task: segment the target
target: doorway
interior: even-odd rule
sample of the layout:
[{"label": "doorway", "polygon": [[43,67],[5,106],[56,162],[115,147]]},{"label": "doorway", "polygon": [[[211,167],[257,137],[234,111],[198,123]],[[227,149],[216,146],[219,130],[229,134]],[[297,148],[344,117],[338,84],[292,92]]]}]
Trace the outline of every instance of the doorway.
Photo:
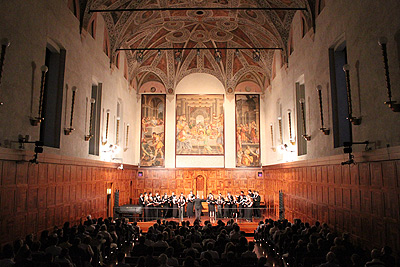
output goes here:
[{"label": "doorway", "polygon": [[113,183],[107,183],[106,186],[107,199],[106,216],[108,217],[112,217],[113,215],[113,208],[112,210],[114,200],[113,195],[112,193],[114,192],[113,187]]},{"label": "doorway", "polygon": [[202,175],[198,175],[195,179],[195,192],[196,196],[198,195],[203,198],[206,193],[206,178]]}]

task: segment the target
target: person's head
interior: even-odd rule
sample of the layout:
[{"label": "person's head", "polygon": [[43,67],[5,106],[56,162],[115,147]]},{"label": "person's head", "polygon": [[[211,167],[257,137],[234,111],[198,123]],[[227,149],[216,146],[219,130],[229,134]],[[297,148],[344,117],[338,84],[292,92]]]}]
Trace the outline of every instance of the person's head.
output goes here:
[{"label": "person's head", "polygon": [[214,246],[212,242],[208,242],[206,248],[207,246],[207,250],[213,250],[214,248]]},{"label": "person's head", "polygon": [[138,259],[137,264],[138,267],[145,267],[146,265],[146,260],[144,256],[140,256]]},{"label": "person's head", "polygon": [[173,256],[174,254],[174,248],[172,247],[168,247],[165,251],[165,253],[169,258]]},{"label": "person's head", "polygon": [[168,258],[166,254],[162,253],[164,254],[161,254],[158,258],[159,263],[162,265],[166,265],[167,263]]},{"label": "person's head", "polygon": [[379,250],[377,249],[373,249],[371,252],[371,258],[374,259],[379,259],[381,255]]},{"label": "person's head", "polygon": [[261,257],[258,259],[257,266],[257,267],[266,266],[264,265],[268,262],[267,261],[266,257]]},{"label": "person's head", "polygon": [[139,244],[143,245],[145,243],[146,237],[142,235],[143,236],[140,236],[138,240],[139,242]]},{"label": "person's head", "polygon": [[353,254],[351,257],[351,261],[354,267],[355,266],[361,266],[363,265],[363,261],[360,255],[356,254]]},{"label": "person's head", "polygon": [[381,253],[385,255],[391,255],[392,253],[392,248],[388,246],[384,246],[381,250]]},{"label": "person's head", "polygon": [[151,246],[148,246],[146,250],[146,255],[151,256],[153,256],[154,250],[155,249]]},{"label": "person's head", "polygon": [[67,248],[62,248],[60,256],[61,258],[65,258],[68,257],[69,253],[69,249]]},{"label": "person's head", "polygon": [[229,251],[226,255],[226,258],[228,262],[234,262],[235,260],[235,253],[233,251]]},{"label": "person's head", "polygon": [[194,259],[190,256],[187,256],[184,261],[183,266],[186,267],[191,267],[195,265]]},{"label": "person's head", "polygon": [[210,264],[209,260],[204,258],[204,259],[201,260],[200,265],[202,267],[209,267],[210,265]]},{"label": "person's head", "polygon": [[255,247],[255,243],[252,241],[251,240],[248,244],[248,251],[253,251]]},{"label": "person's head", "polygon": [[3,248],[3,256],[7,259],[12,259],[14,256],[13,246],[10,244],[6,244]]},{"label": "person's head", "polygon": [[335,260],[336,259],[336,255],[332,252],[328,252],[326,255],[326,261],[330,263],[333,263]]}]

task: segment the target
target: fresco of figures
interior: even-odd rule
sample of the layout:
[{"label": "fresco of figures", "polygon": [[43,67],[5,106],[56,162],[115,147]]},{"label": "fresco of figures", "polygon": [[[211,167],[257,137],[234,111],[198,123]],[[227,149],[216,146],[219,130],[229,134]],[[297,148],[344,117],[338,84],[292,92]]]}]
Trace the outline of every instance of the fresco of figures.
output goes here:
[{"label": "fresco of figures", "polygon": [[157,167],[155,166],[164,167],[165,165],[165,127],[165,102],[166,98],[165,95],[146,95],[142,95],[141,112],[141,142],[140,165],[143,167]]},{"label": "fresco of figures", "polygon": [[224,95],[176,95],[176,155],[224,155],[224,111],[223,107],[224,99]]},{"label": "fresco of figures", "polygon": [[243,94],[238,94],[235,99],[236,105],[236,165],[238,167],[260,167],[260,104],[259,95]]}]

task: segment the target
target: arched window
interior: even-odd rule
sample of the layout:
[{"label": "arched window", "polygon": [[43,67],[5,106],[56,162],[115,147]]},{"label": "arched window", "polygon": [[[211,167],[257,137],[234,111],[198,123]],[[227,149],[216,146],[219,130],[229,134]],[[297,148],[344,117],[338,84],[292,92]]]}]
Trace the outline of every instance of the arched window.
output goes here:
[{"label": "arched window", "polygon": [[317,9],[317,14],[319,15],[322,11],[325,6],[325,0],[318,0]]},{"label": "arched window", "polygon": [[103,50],[105,54],[109,57],[110,57],[110,45],[108,33],[107,29],[105,26],[104,33]]},{"label": "arched window", "polygon": [[289,35],[288,46],[289,55],[291,55],[294,51],[293,36],[293,27],[290,31]]},{"label": "arched window", "polygon": [[124,63],[124,76],[127,81],[128,79],[128,65],[126,57],[125,56]]},{"label": "arched window", "polygon": [[119,64],[120,66],[119,62],[120,64],[120,52],[118,51],[116,55],[115,64],[118,69],[119,69]]},{"label": "arched window", "polygon": [[271,77],[272,81],[276,76],[276,55],[274,53],[272,64],[272,68]]},{"label": "arched window", "polygon": [[90,35],[95,39],[96,37],[96,30],[97,18],[97,14],[94,14],[91,18],[88,25],[88,29],[87,30]]},{"label": "arched window", "polygon": [[120,99],[118,99],[117,104],[117,110],[116,114],[117,114],[116,120],[115,133],[115,143],[116,145],[120,145],[120,140],[122,120],[122,100]]},{"label": "arched window", "polygon": [[302,38],[306,35],[306,34],[308,30],[307,28],[307,24],[305,19],[303,15],[301,18],[301,22]]},{"label": "arched window", "polygon": [[76,18],[77,17],[79,20],[79,13],[80,15],[79,6],[79,0],[68,0],[68,8],[72,11]]}]

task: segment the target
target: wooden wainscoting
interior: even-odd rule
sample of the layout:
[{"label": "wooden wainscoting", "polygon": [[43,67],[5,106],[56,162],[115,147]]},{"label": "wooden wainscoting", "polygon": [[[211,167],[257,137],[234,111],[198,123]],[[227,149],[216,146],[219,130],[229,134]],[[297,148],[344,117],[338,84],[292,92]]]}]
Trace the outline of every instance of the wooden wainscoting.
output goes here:
[{"label": "wooden wainscoting", "polygon": [[400,201],[400,164],[399,157],[393,159],[395,153],[388,157],[382,156],[386,151],[381,154],[372,152],[365,158],[365,153],[356,156],[357,165],[340,165],[344,157],[303,161],[299,162],[263,167],[266,187],[266,194],[273,196],[277,209],[279,204],[279,190],[283,191],[284,198],[285,217],[290,220],[297,218],[313,223],[317,220],[328,223],[331,228],[343,232],[349,232],[353,238],[369,248],[389,245],[396,251],[400,251],[400,213],[399,209]]},{"label": "wooden wainscoting", "polygon": [[8,151],[10,157],[4,157],[4,149],[2,149],[2,158],[0,162],[1,185],[0,190],[0,243],[3,244],[14,240],[20,237],[24,238],[26,234],[31,233],[37,234],[46,229],[51,229],[56,225],[61,227],[64,222],[69,221],[74,224],[85,218],[89,213],[94,217],[106,216],[107,183],[113,183],[112,201],[111,205],[113,205],[115,190],[120,190],[119,200],[121,205],[129,203],[131,199],[131,190],[132,180],[136,175],[137,170],[126,165],[124,170],[117,170],[117,165],[90,160],[67,158],[52,158],[50,154],[40,159],[39,164],[32,164],[26,161],[17,161],[13,150]]},{"label": "wooden wainscoting", "polygon": [[200,168],[191,169],[187,168],[166,169],[148,168],[143,168],[138,170],[143,172],[143,177],[136,177],[136,182],[134,196],[136,202],[141,192],[157,192],[161,194],[168,193],[169,196],[173,192],[179,195],[182,191],[185,195],[189,194],[190,190],[203,192],[205,197],[211,192],[216,195],[221,192],[225,197],[228,191],[233,195],[238,195],[242,189],[247,194],[248,189],[259,191],[263,202],[266,198],[263,177],[258,177],[258,173],[262,169],[248,169]]}]

